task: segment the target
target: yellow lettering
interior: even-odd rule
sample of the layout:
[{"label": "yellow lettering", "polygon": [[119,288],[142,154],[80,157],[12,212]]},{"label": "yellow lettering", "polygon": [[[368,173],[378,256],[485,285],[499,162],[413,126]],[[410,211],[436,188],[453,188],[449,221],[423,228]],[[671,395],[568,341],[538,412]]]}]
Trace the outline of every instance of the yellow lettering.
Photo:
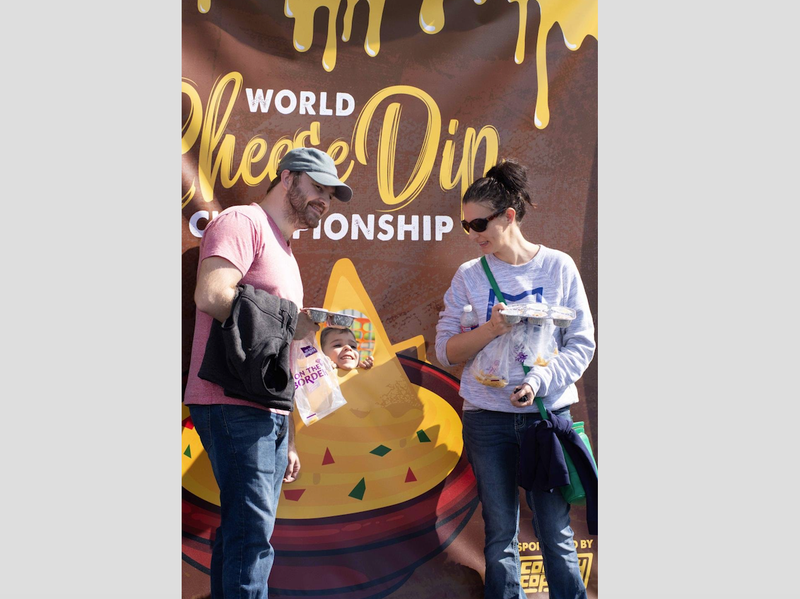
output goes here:
[{"label": "yellow lettering", "polygon": [[385,88],[371,97],[361,110],[354,129],[353,142],[356,157],[361,164],[366,165],[368,160],[367,145],[367,135],[374,113],[383,100],[395,95],[406,95],[421,101],[427,109],[427,118],[426,129],[417,160],[409,180],[399,195],[394,193],[394,162],[396,153],[397,137],[402,109],[400,103],[394,102],[387,107],[378,143],[377,174],[378,191],[383,203],[394,208],[385,211],[399,210],[410,204],[421,192],[433,169],[441,128],[441,116],[437,105],[431,96],[419,88],[405,85],[399,85]]},{"label": "yellow lettering", "polygon": [[[440,171],[440,187],[445,191],[453,189],[460,181],[461,185],[461,197],[463,197],[470,184],[487,172],[490,167],[496,163],[499,153],[499,134],[496,128],[492,126],[484,126],[478,133],[473,127],[468,127],[465,134],[461,160],[455,175],[453,175],[453,169],[455,157],[455,142],[451,140],[446,140],[442,153],[442,159]],[[478,152],[483,141],[485,148],[484,164],[476,178],[475,174],[475,166]],[[452,136],[456,133],[458,126],[458,120],[452,119],[448,131]]]},{"label": "yellow lettering", "polygon": [[[225,164],[223,185],[231,186],[238,177],[231,179],[230,174],[232,168],[233,152],[235,138],[231,135],[226,135],[215,160],[212,156],[214,150],[220,142],[242,85],[242,75],[237,72],[230,72],[215,82],[203,122],[202,133],[200,137],[199,166],[199,181],[201,194],[206,202],[211,202],[213,198],[213,186],[222,164]],[[223,104],[223,96],[227,87],[232,84],[233,88],[226,106],[220,115]]]},{"label": "yellow lettering", "polygon": [[202,125],[202,114],[203,116],[202,103],[199,94],[195,88],[190,84],[190,80],[184,78],[182,82],[182,93],[188,97],[190,103],[187,118],[182,127],[182,154],[186,154],[192,148],[200,133]]},{"label": "yellow lettering", "polygon": [[[252,137],[245,146],[237,169],[234,160],[237,138],[226,130],[243,84],[243,74],[234,71],[219,77],[212,87],[208,102],[205,108],[194,82],[184,78],[182,85],[185,118],[182,128],[182,154],[189,153],[199,143],[197,154],[197,175],[192,190],[183,193],[182,206],[199,197],[206,203],[213,202],[215,185],[219,182],[224,188],[232,188],[240,179],[251,188],[275,177],[279,161],[291,148],[321,145],[321,122],[313,120],[307,128],[299,128],[293,136],[286,135],[278,139],[270,150],[267,141],[259,136]],[[388,99],[417,100],[423,105],[426,115],[426,128],[411,174],[399,193],[395,193],[395,171],[399,132],[404,103],[392,100],[386,107],[377,142],[376,172],[379,197],[387,208],[379,212],[391,212],[405,208],[420,194],[430,178],[436,161],[441,129],[441,115],[435,100],[424,91],[413,86],[397,85],[380,90],[363,107],[354,126],[352,140],[336,139],[328,147],[327,152],[342,170],[341,180],[346,181],[352,173],[356,160],[363,165],[368,165],[367,138],[375,113]],[[499,154],[499,134],[493,126],[487,125],[478,130],[472,127],[465,128],[462,154],[456,168],[455,139],[447,139],[441,155],[440,188],[445,191],[453,189],[460,184],[461,194],[496,161]],[[452,137],[458,132],[458,120],[451,119],[448,130]],[[538,549],[538,543],[519,544],[520,549]],[[476,172],[482,154],[484,166]]]},{"label": "yellow lettering", "polygon": [[[350,150],[349,144],[344,139],[337,139],[328,147],[327,152],[332,158],[336,166],[340,165],[346,160]],[[346,182],[354,166],[354,161],[350,159],[350,162],[344,173],[340,177],[341,182]]]},{"label": "yellow lettering", "polygon": [[239,171],[244,182],[250,186],[255,186],[261,182],[265,177],[267,173],[267,167],[265,167],[261,173],[257,175],[253,175],[252,168],[253,163],[258,161],[266,155],[267,145],[266,141],[258,137],[254,137],[249,141],[244,150],[242,161]]},{"label": "yellow lettering", "polygon": [[196,190],[193,180],[190,189],[183,195],[181,208],[184,208],[193,198],[195,194]]},{"label": "yellow lettering", "polygon": [[532,565],[530,561],[526,560],[521,562],[521,573],[524,574],[530,574],[531,572],[531,567]]},{"label": "yellow lettering", "polygon": [[299,129],[295,134],[293,142],[295,148],[306,147],[304,141],[310,138],[311,144],[315,146],[320,145],[320,124],[318,120],[311,123],[310,129],[305,130]]},{"label": "yellow lettering", "polygon": [[290,151],[294,147],[291,139],[287,136],[284,136],[276,141],[271,152],[267,167],[267,171],[270,182],[277,175],[277,166],[283,156]]},{"label": "yellow lettering", "polygon": [[218,170],[220,181],[225,188],[231,188],[240,177],[240,169],[233,175],[233,162],[236,139],[234,135],[230,134],[226,134],[223,139],[222,143],[220,144],[215,163],[214,170]]}]

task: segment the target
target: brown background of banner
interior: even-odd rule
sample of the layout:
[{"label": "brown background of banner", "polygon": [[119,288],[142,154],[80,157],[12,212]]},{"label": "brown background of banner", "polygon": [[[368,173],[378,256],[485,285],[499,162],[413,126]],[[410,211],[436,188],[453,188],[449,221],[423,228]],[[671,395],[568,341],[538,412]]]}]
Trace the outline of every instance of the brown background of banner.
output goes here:
[{"label": "brown background of banner", "polygon": [[[327,10],[319,10],[314,22],[314,43],[305,54],[295,51],[292,41],[293,20],[283,15],[283,3],[212,2],[208,14],[199,13],[196,2],[183,2],[183,76],[194,83],[205,106],[216,78],[233,71],[242,73],[244,83],[226,130],[237,138],[234,165],[238,165],[246,142],[257,135],[268,141],[268,154],[277,138],[307,128],[314,119],[321,123],[321,149],[340,137],[350,141],[359,110],[375,92],[400,83],[422,89],[435,99],[442,116],[442,134],[435,167],[421,195],[393,215],[449,215],[456,224],[442,241],[388,241],[312,239],[310,230],[292,242],[304,280],[306,305],[320,305],[334,261],[342,256],[351,259],[393,343],[424,334],[428,361],[440,368],[434,350],[435,327],[443,296],[458,265],[480,252],[460,231],[460,187],[444,192],[438,185],[441,147],[447,139],[456,139],[456,163],[460,161],[464,128],[492,125],[500,132],[500,157],[513,157],[527,165],[536,210],[528,212],[521,225],[527,239],[570,253],[580,269],[600,336],[597,302],[597,40],[588,35],[577,52],[566,48],[558,23],[547,36],[550,121],[545,129],[536,129],[533,120],[537,91],[534,41],[539,23],[538,3],[529,3],[525,61],[518,65],[514,61],[519,14],[516,5],[490,0],[482,7],[470,2],[444,2],[446,22],[441,32],[430,36],[419,29],[419,4],[387,3],[382,17],[380,54],[371,59],[363,49],[369,7],[363,2],[356,5],[350,41],[337,40],[337,64],[331,73],[320,65],[327,34]],[[413,596],[481,597],[483,523],[478,510],[461,534],[442,554],[419,567],[405,585],[389,596],[396,599]],[[198,193],[183,209],[183,375],[188,371],[194,313],[192,298],[199,240],[189,232],[188,220],[199,210],[217,210],[262,199],[268,180],[253,188],[239,181],[230,189],[214,185],[214,203],[206,204]],[[348,117],[309,115],[250,112],[243,87],[280,90],[351,93],[357,105]],[[370,127],[368,146],[371,162],[364,166],[357,162],[347,183],[355,190],[352,202],[332,205],[332,212],[379,216],[386,207],[378,196],[374,160],[383,111],[392,98],[382,103]],[[403,101],[403,110],[395,166],[396,191],[405,183],[417,159],[425,115],[418,101]],[[596,384],[601,347],[578,385],[581,402],[573,408],[574,420],[584,420],[599,463]],[[597,597],[598,538],[587,535],[582,508],[572,508],[576,541],[590,539],[593,556],[588,596]],[[183,158],[183,193],[197,178],[199,141]],[[183,562],[185,599],[202,589],[207,577]],[[524,501],[519,542],[535,542]],[[456,136],[446,134],[450,118],[460,121]],[[337,36],[341,36],[343,5],[337,23]],[[444,369],[460,378],[461,368]],[[480,151],[476,163],[481,168],[484,152]]]}]

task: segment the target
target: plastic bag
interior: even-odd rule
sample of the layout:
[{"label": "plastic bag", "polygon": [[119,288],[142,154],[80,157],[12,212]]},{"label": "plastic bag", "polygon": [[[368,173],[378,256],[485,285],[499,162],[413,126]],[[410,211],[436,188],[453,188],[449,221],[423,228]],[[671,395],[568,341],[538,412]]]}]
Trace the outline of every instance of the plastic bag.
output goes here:
[{"label": "plastic bag", "polygon": [[316,343],[314,333],[302,340],[292,342],[292,362],[295,386],[295,403],[303,423],[308,426],[330,414],[344,405],[346,401],[340,389],[338,376],[329,359],[320,350]]},{"label": "plastic bag", "polygon": [[508,384],[510,371],[514,358],[513,348],[514,340],[512,331],[499,336],[494,339],[481,350],[477,354],[470,367],[470,373],[478,382],[486,386],[502,388]]},{"label": "plastic bag", "polygon": [[515,349],[518,361],[527,367],[540,366],[547,366],[552,358],[558,354],[558,350],[555,335],[556,327],[550,322],[540,325],[524,321],[514,327]]}]

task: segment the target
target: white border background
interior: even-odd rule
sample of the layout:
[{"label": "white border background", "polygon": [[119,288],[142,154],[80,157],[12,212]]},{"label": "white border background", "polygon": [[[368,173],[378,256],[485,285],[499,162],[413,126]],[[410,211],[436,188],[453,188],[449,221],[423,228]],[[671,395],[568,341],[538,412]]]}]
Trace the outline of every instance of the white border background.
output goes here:
[{"label": "white border background", "polygon": [[[788,385],[797,369],[797,319],[791,316],[797,276],[795,235],[797,109],[790,88],[796,78],[791,18],[774,9],[745,10],[726,1],[671,5],[628,2],[600,3],[600,205],[599,433],[602,439],[600,595],[603,599],[757,597],[797,595],[795,541],[800,534],[795,495],[794,431],[799,391]],[[0,239],[4,261],[2,491],[4,597],[181,598],[180,529],[180,213],[180,4],[148,1],[131,4],[88,3],[5,7],[2,43],[5,66],[4,202]]]}]

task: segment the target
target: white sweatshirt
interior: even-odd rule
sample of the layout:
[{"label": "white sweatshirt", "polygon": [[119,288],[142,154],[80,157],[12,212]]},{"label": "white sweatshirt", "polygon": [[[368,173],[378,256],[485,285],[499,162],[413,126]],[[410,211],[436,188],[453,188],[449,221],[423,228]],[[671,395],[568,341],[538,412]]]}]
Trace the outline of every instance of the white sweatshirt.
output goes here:
[{"label": "white sweatshirt", "polygon": [[[474,356],[466,364],[461,378],[460,393],[464,400],[463,410],[483,409],[506,412],[539,412],[536,404],[523,408],[514,408],[509,401],[509,397],[517,386],[527,381],[535,389],[547,408],[556,410],[578,402],[578,394],[574,383],[580,378],[592,360],[596,346],[594,339],[594,326],[585,291],[576,265],[569,254],[540,245],[540,249],[530,262],[520,265],[511,265],[487,254],[487,261],[507,304],[537,302],[570,307],[578,314],[567,329],[551,326],[546,329],[552,332],[559,353],[545,366],[534,365],[526,377],[520,362],[514,361],[510,369],[508,384],[502,388],[485,386],[477,381],[469,372]],[[460,332],[460,318],[464,304],[471,304],[478,316],[479,324],[484,324],[490,318],[493,305],[498,302],[479,259],[473,259],[461,265],[453,277],[450,287],[444,296],[445,310],[440,312],[435,345],[436,354],[441,363],[447,366],[453,366],[447,359],[446,346],[448,339]]]}]

